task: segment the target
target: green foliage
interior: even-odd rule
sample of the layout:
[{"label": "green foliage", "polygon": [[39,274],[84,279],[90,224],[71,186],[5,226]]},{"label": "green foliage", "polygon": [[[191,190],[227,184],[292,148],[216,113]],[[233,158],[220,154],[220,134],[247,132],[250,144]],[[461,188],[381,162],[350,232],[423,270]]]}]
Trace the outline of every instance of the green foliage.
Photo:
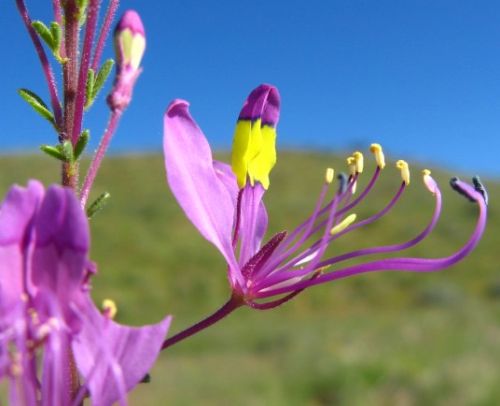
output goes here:
[{"label": "green foliage", "polygon": [[19,89],[18,92],[19,94],[33,109],[36,112],[41,116],[52,124],[56,129],[56,126],[53,113],[49,108],[39,96],[33,92],[27,89]]},{"label": "green foliage", "polygon": [[57,61],[64,64],[65,60],[60,56],[60,48],[61,44],[62,32],[60,25],[54,21],[50,23],[50,29],[41,21],[37,20],[32,22],[32,27],[46,44],[52,52]]},{"label": "green foliage", "polygon": [[114,64],[114,59],[109,59],[104,62],[99,71],[96,75],[93,69],[89,69],[87,78],[86,99],[85,108],[87,109],[91,107],[102,88],[108,77]]},{"label": "green foliage", "polygon": [[78,160],[81,155],[85,149],[87,145],[90,138],[90,131],[86,128],[81,134],[76,144],[73,152],[74,158],[74,160]]},{"label": "green foliage", "polygon": [[[348,405],[499,405],[498,370],[500,363],[500,276],[498,248],[500,244],[500,182],[483,179],[490,196],[489,223],[484,237],[476,250],[459,265],[436,274],[376,273],[347,279],[309,289],[287,304],[275,310],[264,312],[243,308],[208,330],[167,350],[151,372],[151,383],[138,385],[130,400],[131,405],[289,405],[293,406]],[[217,309],[229,295],[224,261],[216,249],[201,237],[185,217],[166,186],[163,158],[158,155],[132,156],[111,157],[104,161],[93,192],[94,198],[110,187],[113,198],[106,211],[92,220],[92,259],[99,265],[99,272],[93,280],[93,296],[97,304],[105,298],[112,298],[118,305],[117,321],[135,325],[156,322],[168,312],[175,316],[169,335],[174,334]],[[281,152],[271,176],[271,185],[265,197],[270,220],[268,236],[285,229],[290,230],[312,212],[323,181],[325,167],[332,166],[339,172],[345,167],[344,159],[325,154]],[[331,255],[340,254],[354,249],[404,241],[420,231],[432,215],[433,198],[421,184],[417,167],[411,171],[415,178],[398,205],[375,224],[342,237],[332,245]],[[436,169],[432,171],[443,192],[443,216],[433,234],[425,242],[401,255],[437,257],[450,254],[465,242],[474,226],[476,207],[448,187],[449,175]],[[58,163],[32,157],[0,157],[0,187],[2,196],[13,182],[23,184],[35,174],[47,184],[59,181]],[[399,173],[390,161],[375,188],[356,212],[360,220],[385,206],[399,187]],[[362,190],[373,168],[368,158],[358,189]]]},{"label": "green foliage", "polygon": [[109,200],[111,196],[109,192],[104,192],[92,203],[90,205],[87,209],[86,212],[87,216],[89,219],[94,217],[96,213],[100,211],[105,207]]}]

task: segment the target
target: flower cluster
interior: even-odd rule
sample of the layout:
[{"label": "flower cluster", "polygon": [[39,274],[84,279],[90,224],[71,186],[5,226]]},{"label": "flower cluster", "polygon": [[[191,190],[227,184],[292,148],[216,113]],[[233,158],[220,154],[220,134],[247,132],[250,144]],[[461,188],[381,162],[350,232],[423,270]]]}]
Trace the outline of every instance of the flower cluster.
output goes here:
[{"label": "flower cluster", "polygon": [[[95,306],[90,297],[90,279],[97,269],[88,257],[90,239],[87,219],[72,190],[55,185],[45,191],[39,182],[31,181],[26,188],[12,186],[0,209],[0,378],[10,380],[9,400],[11,405],[66,405],[90,395],[94,405],[109,405],[116,401],[124,402],[126,393],[146,375],[156,358],[169,326],[170,317],[155,325],[137,328],[120,325],[112,320],[116,309],[112,301],[105,301],[102,314]],[[42,380],[38,378],[38,370],[42,371]]]}]

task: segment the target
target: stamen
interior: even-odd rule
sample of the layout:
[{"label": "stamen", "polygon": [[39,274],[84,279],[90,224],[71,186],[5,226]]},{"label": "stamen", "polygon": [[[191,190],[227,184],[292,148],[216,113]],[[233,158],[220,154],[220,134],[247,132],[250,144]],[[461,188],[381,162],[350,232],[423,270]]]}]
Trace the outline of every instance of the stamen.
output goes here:
[{"label": "stamen", "polygon": [[354,176],[356,173],[357,166],[356,165],[356,160],[353,156],[349,156],[346,160],[347,162],[348,168],[351,176]]},{"label": "stamen", "polygon": [[103,312],[105,317],[112,319],[114,318],[117,312],[117,307],[114,301],[110,299],[105,299],[102,304]]},{"label": "stamen", "polygon": [[422,172],[423,177],[423,181],[428,190],[433,194],[436,194],[438,190],[438,186],[434,180],[430,175],[431,175],[431,171],[425,168]]},{"label": "stamen", "polygon": [[358,173],[362,173],[364,168],[364,158],[362,153],[358,151],[357,151],[352,154],[354,159],[356,167],[356,172]]},{"label": "stamen", "polygon": [[327,168],[326,170],[325,177],[325,181],[327,184],[331,184],[333,182],[334,176],[334,169],[332,168]]},{"label": "stamen", "polygon": [[402,179],[405,184],[408,185],[410,184],[410,175],[409,166],[407,162],[403,160],[398,160],[396,163],[396,168],[400,169]]},{"label": "stamen", "polygon": [[337,178],[339,182],[339,187],[338,194],[340,195],[344,194],[347,190],[348,182],[348,178],[346,174],[344,173],[339,173],[337,176]]},{"label": "stamen", "polygon": [[474,189],[482,195],[486,205],[488,205],[489,201],[489,197],[486,189],[478,176],[474,176],[472,179],[473,185],[474,185]]},{"label": "stamen", "polygon": [[463,184],[458,177],[454,177],[450,179],[450,185],[454,191],[455,190],[458,193],[466,198],[471,202],[475,202],[475,198],[468,192],[471,192],[463,188]]},{"label": "stamen", "polygon": [[380,144],[375,143],[370,145],[370,150],[374,155],[377,165],[380,169],[382,169],[386,166],[385,157],[382,148]]},{"label": "stamen", "polygon": [[343,220],[338,224],[333,227],[330,231],[330,235],[332,235],[332,236],[341,232],[347,228],[349,226],[355,221],[357,217],[355,213],[353,213],[349,215]]}]

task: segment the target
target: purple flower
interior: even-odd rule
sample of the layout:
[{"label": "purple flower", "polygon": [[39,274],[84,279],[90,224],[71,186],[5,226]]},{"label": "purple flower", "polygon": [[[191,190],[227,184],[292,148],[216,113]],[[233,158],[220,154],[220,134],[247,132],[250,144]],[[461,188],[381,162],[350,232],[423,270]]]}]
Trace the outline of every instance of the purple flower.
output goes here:
[{"label": "purple flower", "polygon": [[0,209],[0,377],[9,380],[9,397],[11,405],[58,405],[77,404],[89,394],[93,405],[109,405],[117,401],[124,405],[126,395],[147,373],[157,356],[169,326],[170,317],[155,325],[138,328],[123,326],[114,322],[111,302],[106,302],[106,310],[101,314],[92,302],[89,292],[89,279],[96,269],[88,258],[90,240],[88,222],[72,190],[53,185],[45,191],[40,182],[30,181],[26,189],[13,185]]},{"label": "purple flower", "polygon": [[[457,179],[452,181],[452,187],[478,205],[479,213],[476,228],[465,245],[454,254],[441,258],[390,258],[370,261],[364,258],[369,254],[392,253],[414,246],[432,232],[441,212],[441,191],[427,169],[423,173],[424,185],[435,198],[435,209],[427,226],[414,238],[399,244],[360,249],[333,257],[325,254],[329,245],[342,236],[377,220],[389,212],[410,184],[410,171],[406,161],[398,161],[396,165],[401,173],[402,180],[394,196],[381,211],[363,219],[358,219],[353,211],[369,194],[385,166],[385,158],[381,147],[377,143],[371,146],[377,165],[371,179],[363,190],[355,198],[356,185],[364,169],[364,156],[358,151],[348,158],[349,175],[340,174],[338,187],[333,188],[334,170],[328,167],[315,208],[310,216],[289,233],[282,231],[263,242],[268,222],[267,213],[262,199],[269,186],[269,173],[276,160],[275,144],[276,128],[279,117],[280,98],[277,89],[269,85],[261,85],[250,94],[241,111],[236,128],[233,146],[232,167],[214,160],[206,138],[188,111],[189,104],[182,100],[174,100],[167,109],[164,119],[164,144],[165,162],[169,186],[187,216],[205,238],[216,246],[227,262],[229,279],[234,296],[240,298],[241,302],[258,309],[267,309],[280,305],[308,287],[330,281],[367,272],[392,270],[426,272],[437,271],[455,264],[473,250],[484,231],[487,211],[485,190],[477,179],[472,186]],[[341,267],[342,262],[354,258],[360,260],[360,264]]]}]

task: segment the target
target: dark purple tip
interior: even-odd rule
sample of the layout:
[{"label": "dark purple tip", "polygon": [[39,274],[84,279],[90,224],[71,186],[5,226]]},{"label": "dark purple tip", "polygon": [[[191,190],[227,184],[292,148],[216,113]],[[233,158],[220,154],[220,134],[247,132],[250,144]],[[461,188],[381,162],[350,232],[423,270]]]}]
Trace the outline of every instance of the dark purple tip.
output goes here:
[{"label": "dark purple tip", "polygon": [[260,118],[262,119],[262,125],[268,125],[275,127],[278,123],[280,111],[280,96],[276,87],[266,84],[262,84],[252,91],[245,102],[239,116],[239,120],[249,120],[254,121]]},{"label": "dark purple tip", "polygon": [[466,183],[462,181],[457,177],[454,177],[450,179],[450,184],[451,188],[472,202],[476,202],[477,200],[477,192],[473,187]]}]

